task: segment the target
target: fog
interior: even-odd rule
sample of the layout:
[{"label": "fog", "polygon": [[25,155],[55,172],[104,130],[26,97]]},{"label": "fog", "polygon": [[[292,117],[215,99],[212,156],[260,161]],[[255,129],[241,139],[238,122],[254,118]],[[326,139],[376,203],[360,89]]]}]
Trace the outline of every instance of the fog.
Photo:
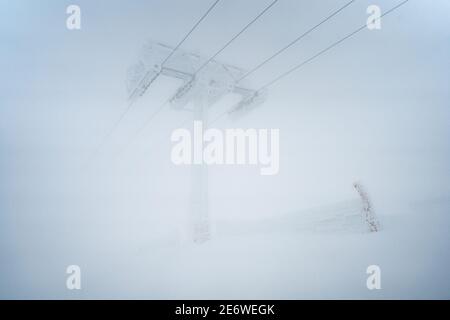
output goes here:
[{"label": "fog", "polygon": [[[285,214],[359,198],[351,183],[361,181],[366,187],[383,228],[377,234],[342,234],[281,232],[215,237],[203,244],[179,243],[179,234],[190,211],[191,166],[175,166],[170,159],[172,130],[182,127],[192,129],[193,114],[166,106],[137,136],[136,131],[175,91],[181,83],[162,75],[135,104],[112,134],[102,142],[127,106],[126,76],[128,68],[136,62],[143,44],[150,39],[175,46],[209,6],[212,1],[84,1],[77,1],[82,13],[82,30],[67,30],[66,25],[68,1],[0,1],[0,245],[0,297],[5,299],[24,298],[151,298],[273,298],[449,298],[450,156],[450,96],[449,89],[450,71],[450,2],[443,0],[430,1],[412,0],[382,19],[382,30],[364,30],[269,88],[266,103],[237,119],[223,117],[212,125],[216,128],[280,129],[280,169],[278,175],[262,176],[258,166],[209,165],[209,211],[219,230],[221,221],[255,221],[280,217]],[[281,0],[216,58],[220,61],[249,70],[348,1],[306,1]],[[255,90],[367,22],[366,7],[374,2],[362,0],[355,3],[248,78]],[[271,2],[230,0],[221,2],[182,45],[182,50],[210,57]],[[383,271],[383,290],[369,291],[365,286],[367,265],[378,264]],[[66,290],[66,266],[74,264],[82,268],[82,290]],[[229,94],[208,110],[211,120],[228,109],[237,98]],[[383,12],[400,2],[381,0],[377,1]]]}]

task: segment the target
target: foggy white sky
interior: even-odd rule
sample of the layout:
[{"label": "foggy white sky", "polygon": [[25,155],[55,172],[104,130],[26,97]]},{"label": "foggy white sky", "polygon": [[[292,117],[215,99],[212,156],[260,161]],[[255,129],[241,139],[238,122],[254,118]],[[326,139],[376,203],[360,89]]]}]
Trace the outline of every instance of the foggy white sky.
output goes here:
[{"label": "foggy white sky", "polygon": [[[83,165],[126,106],[125,76],[127,68],[136,62],[140,48],[148,38],[175,46],[212,1],[75,1],[82,9],[82,30],[67,31],[65,9],[72,1],[0,1],[0,177],[0,221],[1,259],[13,254],[14,249],[28,251],[35,238],[47,244],[77,248],[77,240],[85,234],[91,236],[97,228],[104,229],[103,239],[135,237],[142,240],[147,234],[146,224],[167,226],[184,214],[188,205],[190,170],[185,167],[175,167],[170,160],[170,132],[191,115],[166,108],[125,152],[117,154],[149,114],[168,98],[178,84],[162,77],[138,103],[88,168]],[[275,176],[260,176],[258,167],[210,167],[210,205],[215,217],[259,218],[355,197],[351,184],[357,179],[366,184],[380,213],[389,215],[416,202],[448,199],[450,195],[450,122],[449,94],[450,62],[450,2],[443,0],[413,0],[383,19],[381,31],[365,30],[270,88],[267,103],[235,122],[223,119],[215,125],[220,128],[280,128],[280,173]],[[216,59],[249,69],[344,4],[346,0],[300,1],[286,0],[280,2]],[[256,88],[365,23],[367,5],[376,3],[385,11],[401,1],[372,1],[360,0],[252,76],[250,80]],[[215,52],[270,2],[229,0],[221,3],[181,47],[185,50],[209,56]],[[210,110],[212,117],[229,107],[226,99]]]}]

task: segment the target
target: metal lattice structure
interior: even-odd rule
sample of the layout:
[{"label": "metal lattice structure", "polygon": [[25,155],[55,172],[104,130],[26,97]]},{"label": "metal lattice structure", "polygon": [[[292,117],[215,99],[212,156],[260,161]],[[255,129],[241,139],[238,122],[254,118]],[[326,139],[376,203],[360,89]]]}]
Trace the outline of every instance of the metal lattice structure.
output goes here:
[{"label": "metal lattice structure", "polygon": [[[250,88],[248,81],[239,82],[235,81],[245,75],[246,71],[238,67],[212,60],[208,60],[200,55],[179,50],[164,44],[149,41],[144,46],[138,61],[128,70],[127,85],[130,103],[134,101],[145,94],[148,89],[160,75],[180,80],[182,84],[168,100],[173,109],[189,111],[193,113],[193,119],[202,121],[204,130],[208,124],[208,109],[224,96],[231,93],[239,95],[242,99],[228,110],[228,114],[236,115],[248,112],[265,101],[266,91],[257,91]],[[192,174],[192,190],[191,195],[192,199],[190,231],[194,242],[204,242],[212,237],[212,229],[208,206],[208,173],[206,165],[193,165]],[[193,109],[187,109],[187,105],[191,103],[194,105]],[[171,60],[165,59],[171,55]]]},{"label": "metal lattice structure", "polygon": [[[208,108],[226,94],[233,93],[241,96],[241,101],[229,109],[229,114],[239,111],[247,111],[264,102],[266,97],[266,90],[257,91],[250,88],[248,81],[242,81],[238,84],[236,80],[245,75],[246,71],[240,68],[213,60],[203,67],[207,59],[197,54],[189,53],[179,49],[173,53],[171,59],[165,62],[165,58],[173,52],[174,48],[161,43],[150,41],[143,46],[138,62],[129,68],[126,83],[130,101],[134,101],[145,94],[150,85],[160,76],[165,76],[178,79],[183,83],[169,100],[174,109],[184,109],[187,104],[201,97]],[[200,72],[196,71],[201,68]]]}]

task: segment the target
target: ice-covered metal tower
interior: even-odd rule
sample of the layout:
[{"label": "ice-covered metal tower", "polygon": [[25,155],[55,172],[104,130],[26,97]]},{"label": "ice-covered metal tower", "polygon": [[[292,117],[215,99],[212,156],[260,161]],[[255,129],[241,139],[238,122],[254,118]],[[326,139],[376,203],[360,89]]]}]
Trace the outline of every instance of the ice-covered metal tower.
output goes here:
[{"label": "ice-covered metal tower", "polygon": [[[234,66],[207,59],[199,55],[182,51],[160,43],[147,42],[142,51],[139,61],[131,67],[128,74],[127,85],[130,101],[133,102],[143,95],[154,81],[160,76],[165,76],[181,80],[182,84],[168,101],[173,109],[191,111],[194,120],[202,121],[204,131],[208,125],[208,111],[211,106],[225,95],[232,93],[240,95],[242,99],[228,110],[228,114],[240,114],[253,108],[265,101],[266,91],[258,91],[251,89],[247,81],[236,81],[245,75],[246,71]],[[192,180],[189,234],[194,242],[204,242],[212,237],[212,223],[209,212],[208,195],[208,172],[206,164],[194,164],[192,170]],[[188,104],[192,104],[193,108],[187,109]],[[169,60],[165,58],[171,56]]]}]

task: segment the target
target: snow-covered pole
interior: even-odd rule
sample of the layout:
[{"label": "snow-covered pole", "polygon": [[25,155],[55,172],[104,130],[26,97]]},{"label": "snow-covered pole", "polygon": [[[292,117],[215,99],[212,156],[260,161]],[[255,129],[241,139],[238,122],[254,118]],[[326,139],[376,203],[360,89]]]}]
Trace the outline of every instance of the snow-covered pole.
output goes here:
[{"label": "snow-covered pole", "polygon": [[[135,100],[144,95],[147,90],[160,75],[184,81],[183,83],[168,101],[175,110],[193,111],[194,123],[201,120],[203,132],[207,128],[208,110],[212,105],[228,93],[234,93],[241,96],[241,100],[236,106],[232,107],[229,113],[239,114],[235,111],[249,111],[264,101],[266,92],[258,92],[248,87],[248,82],[237,83],[236,79],[242,78],[247,72],[241,68],[202,57],[196,54],[183,51],[183,50],[158,43],[149,42],[145,47],[141,58],[130,70],[127,81],[129,90],[130,100]],[[192,175],[191,206],[189,216],[189,233],[195,243],[200,243],[210,239],[214,230],[208,208],[208,174],[206,164],[201,163],[193,164]],[[194,105],[193,109],[185,108],[190,102]],[[170,60],[163,58],[171,56]],[[203,149],[200,155],[203,156]]]},{"label": "snow-covered pole", "polygon": [[[208,170],[207,165],[200,161],[201,163],[193,164],[192,169],[191,209],[190,216],[190,225],[193,241],[196,243],[201,243],[211,239],[211,220],[209,214],[208,187]],[[200,94],[194,102],[194,108],[193,113],[194,123],[201,120],[202,132],[207,129],[207,121],[208,117],[207,113],[207,96],[204,94]],[[201,150],[202,154],[201,155],[203,158],[203,150]],[[193,130],[197,130],[195,126]]]},{"label": "snow-covered pole", "polygon": [[365,220],[368,225],[370,233],[371,232],[376,232],[380,231],[380,225],[373,210],[373,208],[370,200],[366,191],[360,182],[355,182],[353,185],[356,190],[360,196],[363,204],[363,209],[362,207],[364,218]]}]

